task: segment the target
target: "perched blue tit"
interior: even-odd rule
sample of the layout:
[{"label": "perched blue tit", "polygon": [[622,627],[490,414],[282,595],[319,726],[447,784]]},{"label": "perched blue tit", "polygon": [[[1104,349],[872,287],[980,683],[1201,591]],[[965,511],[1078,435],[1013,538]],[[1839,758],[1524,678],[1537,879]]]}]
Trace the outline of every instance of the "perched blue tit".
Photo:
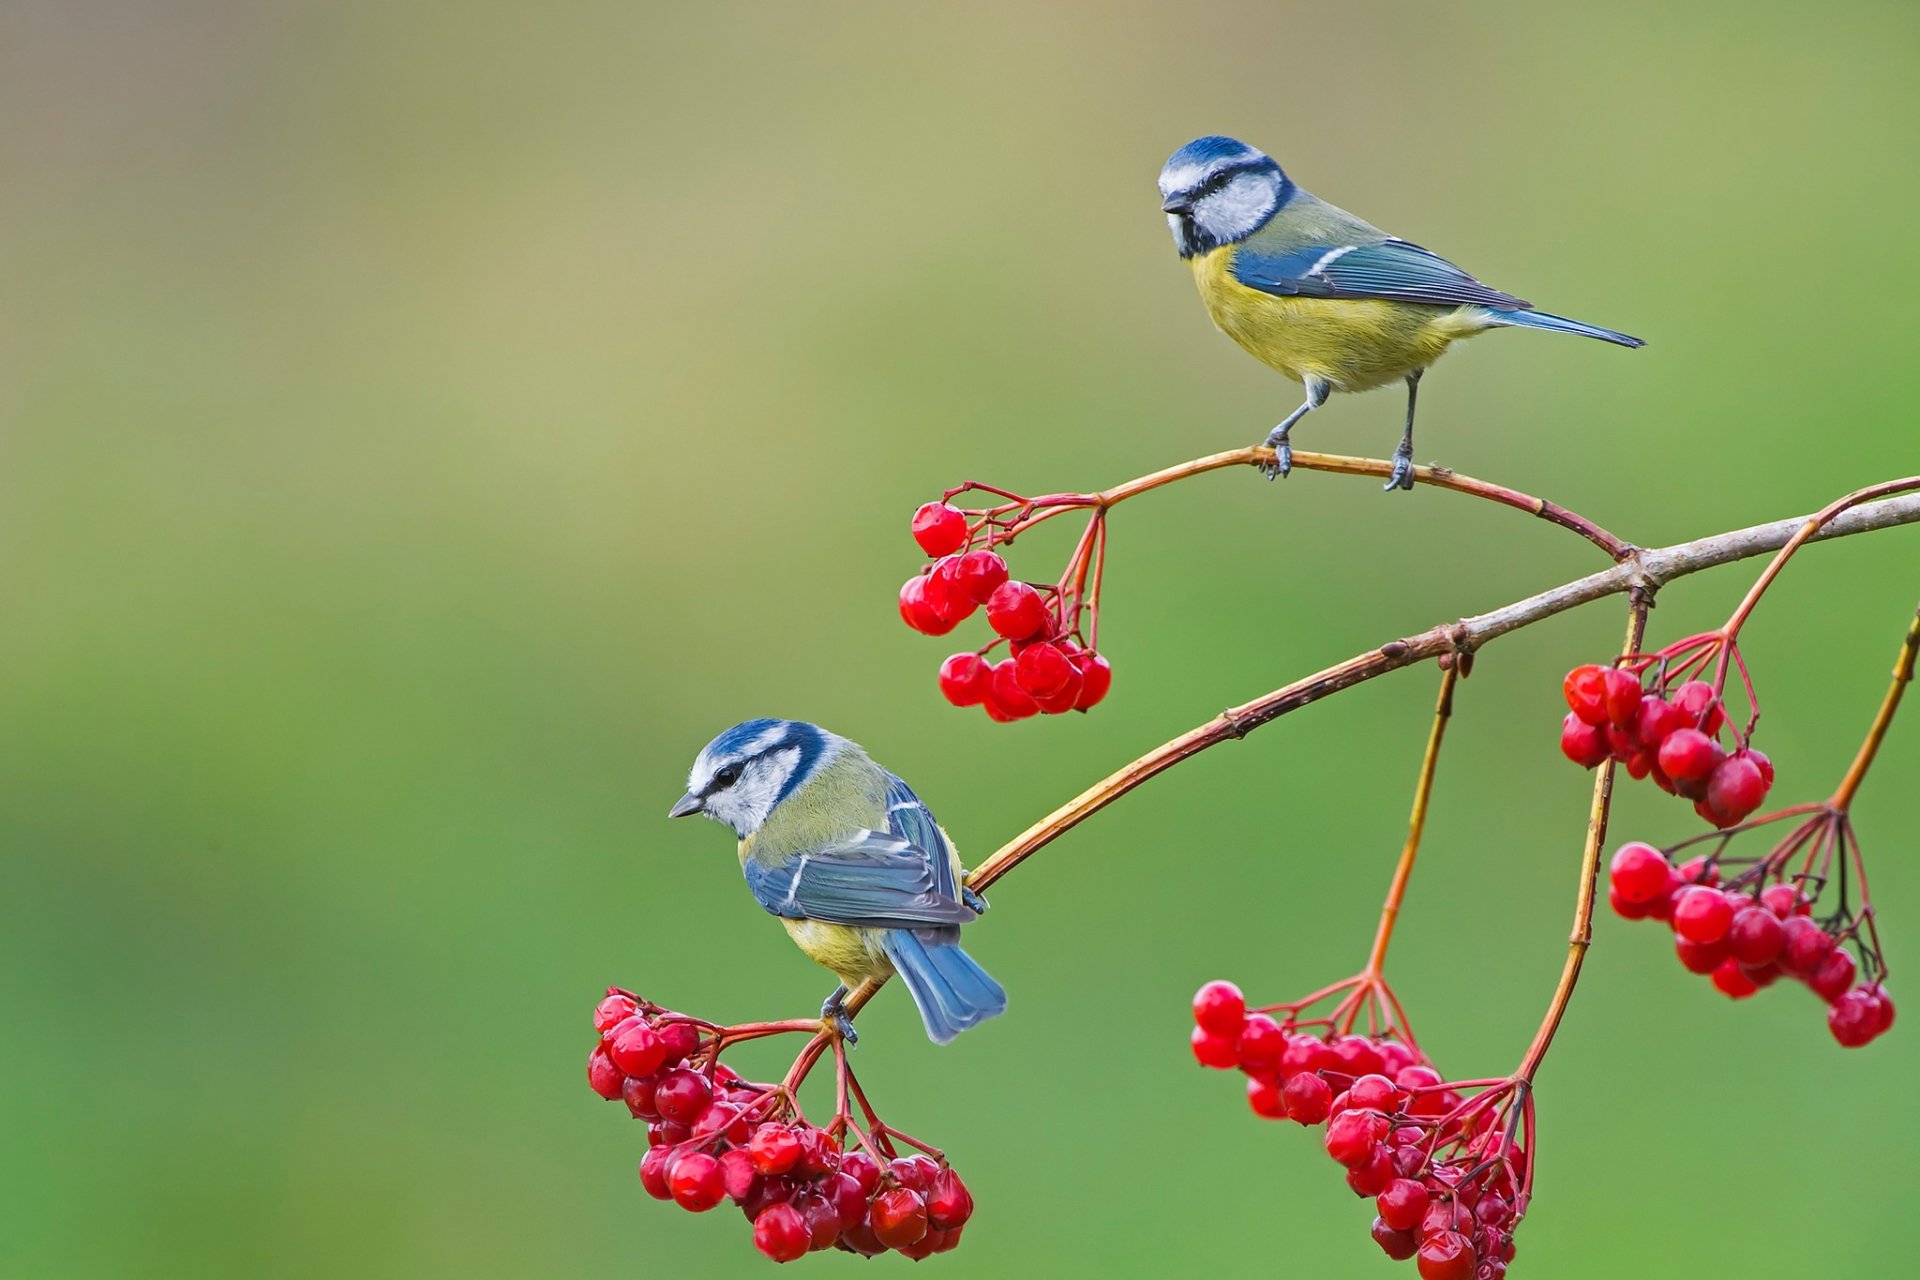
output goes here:
[{"label": "perched blue tit", "polygon": [[1211,135],[1191,142],[1172,155],[1159,175],[1159,191],[1178,252],[1190,264],[1205,306],[1216,325],[1251,354],[1305,387],[1306,401],[1271,431],[1265,443],[1277,452],[1268,479],[1291,470],[1290,429],[1334,391],[1361,391],[1404,380],[1408,390],[1406,423],[1386,490],[1413,488],[1413,425],[1418,384],[1425,370],[1455,341],[1493,328],[1520,327],[1583,335],[1634,348],[1645,344],[1638,338],[1531,309],[1529,303],[1483,284],[1449,262],[1415,244],[1388,234],[1296,186],[1269,156],[1235,139]]},{"label": "perched blue tit", "polygon": [[861,981],[899,973],[918,1007],[929,1039],[941,1044],[1007,1008],[1004,989],[959,946],[960,928],[986,910],[986,902],[966,887],[956,850],[931,813],[903,781],[875,763],[859,745],[809,723],[758,718],[727,729],[701,750],[689,774],[687,793],[669,810],[672,818],[701,813],[734,829],[744,876],[756,901],[783,923],[800,950],[838,976],[841,984],[821,1009],[851,1042],[854,1038],[841,1001]]}]

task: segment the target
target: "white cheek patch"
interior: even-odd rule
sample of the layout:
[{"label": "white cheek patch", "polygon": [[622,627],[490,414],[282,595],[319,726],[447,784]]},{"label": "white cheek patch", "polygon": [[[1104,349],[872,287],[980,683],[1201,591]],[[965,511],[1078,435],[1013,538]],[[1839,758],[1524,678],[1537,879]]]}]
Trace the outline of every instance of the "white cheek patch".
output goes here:
[{"label": "white cheek patch", "polygon": [[1201,200],[1195,207],[1195,221],[1211,235],[1226,241],[1238,240],[1259,228],[1274,211],[1275,186],[1271,180],[1259,175],[1246,175],[1229,182],[1225,188]]}]

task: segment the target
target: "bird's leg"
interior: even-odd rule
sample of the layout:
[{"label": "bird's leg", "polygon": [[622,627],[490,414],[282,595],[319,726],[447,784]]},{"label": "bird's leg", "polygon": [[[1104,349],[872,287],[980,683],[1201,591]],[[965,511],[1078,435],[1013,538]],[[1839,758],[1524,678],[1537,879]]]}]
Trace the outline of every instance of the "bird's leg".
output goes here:
[{"label": "bird's leg", "polygon": [[840,1038],[849,1046],[855,1045],[858,1038],[851,1020],[842,1004],[850,989],[842,982],[822,1005],[820,1017],[825,1021],[831,1021]]},{"label": "bird's leg", "polygon": [[961,902],[978,915],[984,915],[988,909],[988,903],[982,896],[971,889],[964,886],[961,889]]},{"label": "bird's leg", "polygon": [[1407,375],[1408,397],[1406,422],[1402,438],[1394,453],[1394,463],[1391,477],[1383,488],[1389,492],[1396,489],[1411,490],[1414,486],[1413,433],[1418,386],[1425,369],[1419,369]]},{"label": "bird's leg", "polygon": [[1269,480],[1289,475],[1291,467],[1290,429],[1308,412],[1324,404],[1331,390],[1331,385],[1323,380],[1309,378],[1305,381],[1307,400],[1271,431],[1264,443],[1275,451],[1275,460],[1272,464],[1261,463],[1259,469]]}]

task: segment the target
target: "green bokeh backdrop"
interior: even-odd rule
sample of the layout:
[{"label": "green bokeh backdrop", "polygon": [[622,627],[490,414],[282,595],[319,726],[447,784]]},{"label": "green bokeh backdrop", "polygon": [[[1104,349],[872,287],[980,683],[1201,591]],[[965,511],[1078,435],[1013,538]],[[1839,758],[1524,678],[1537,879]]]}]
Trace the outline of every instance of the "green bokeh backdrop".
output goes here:
[{"label": "green bokeh backdrop", "polygon": [[[81,3],[20,0],[0,13],[0,573],[0,1274],[27,1277],[769,1275],[732,1210],[697,1218],[645,1201],[633,1175],[643,1135],[583,1086],[587,1008],[609,980],[722,1020],[803,1014],[827,984],[746,897],[723,831],[663,819],[690,756],[714,731],[751,714],[813,718],[859,739],[918,788],[975,858],[1118,764],[1223,707],[1362,648],[1594,568],[1591,549],[1524,517],[1430,491],[1388,499],[1360,480],[1217,475],[1128,506],[1114,522],[1106,625],[1116,693],[1096,715],[1003,727],[936,702],[932,671],[951,646],[907,633],[893,614],[912,505],[963,477],[1032,490],[1096,486],[1261,435],[1297,394],[1210,330],[1154,204],[1163,157],[1197,132],[1232,131],[1272,151],[1305,184],[1549,307],[1648,337],[1643,353],[1521,332],[1476,341],[1428,379],[1420,454],[1556,498],[1648,544],[1795,513],[1916,463],[1914,79],[1920,24],[1911,5],[1375,5]],[[862,1075],[888,1116],[949,1146],[982,1206],[945,1275],[1398,1275],[1366,1239],[1368,1216],[1306,1134],[1253,1120],[1233,1079],[1198,1074],[1184,1046],[1191,989],[1218,974],[1278,1000],[1357,966],[1400,838],[1434,680],[1419,670],[1368,685],[1183,767],[1061,841],[1001,886],[971,945],[1014,994],[1008,1017],[935,1050],[896,990],[863,1021]],[[1733,1007],[1676,967],[1658,930],[1609,919],[1540,1085],[1539,1200],[1520,1237],[1522,1275],[1880,1275],[1920,1249],[1913,1185],[1915,1029],[1843,1054],[1797,989]],[[1396,959],[1400,991],[1438,1062],[1463,1076],[1507,1070],[1533,1030],[1561,957],[1588,784],[1553,751],[1560,672],[1617,642],[1617,608],[1574,613],[1487,650],[1462,698]],[[1903,531],[1809,551],[1748,631],[1786,800],[1829,787],[1872,710],[1920,577],[1920,534]],[[1858,812],[1896,965],[1920,954],[1913,803],[1920,725],[1900,724]],[[1385,393],[1338,402],[1308,423],[1302,447],[1386,452],[1401,406]],[[1672,588],[1655,615],[1656,640],[1713,623],[1751,577],[1729,569]],[[1632,787],[1617,830],[1667,840],[1691,829],[1681,806]],[[1015,568],[1047,577],[1066,548],[1036,537]]]}]

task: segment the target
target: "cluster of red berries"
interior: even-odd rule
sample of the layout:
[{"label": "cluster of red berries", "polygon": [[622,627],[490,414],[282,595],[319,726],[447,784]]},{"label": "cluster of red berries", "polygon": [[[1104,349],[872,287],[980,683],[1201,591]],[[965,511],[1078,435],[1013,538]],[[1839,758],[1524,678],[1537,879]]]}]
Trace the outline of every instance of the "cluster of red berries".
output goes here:
[{"label": "cluster of red berries", "polygon": [[1773,784],[1774,770],[1766,755],[1748,746],[1737,730],[1732,730],[1734,749],[1729,752],[1720,739],[1728,718],[1719,690],[1703,680],[1688,680],[1669,690],[1643,691],[1639,677],[1623,667],[1579,666],[1566,676],[1562,686],[1570,711],[1562,723],[1561,750],[1571,761],[1590,769],[1613,757],[1636,779],[1650,778],[1663,790],[1693,801],[1697,814],[1720,829],[1736,825],[1760,808]]},{"label": "cluster of red berries", "polygon": [[1890,996],[1878,980],[1860,975],[1861,966],[1843,943],[1855,931],[1839,920],[1831,929],[1813,919],[1814,902],[1798,883],[1782,880],[1764,884],[1722,886],[1718,866],[1709,858],[1697,857],[1676,868],[1664,852],[1648,844],[1632,841],[1620,847],[1610,862],[1609,901],[1616,913],[1627,919],[1655,919],[1671,923],[1678,960],[1691,972],[1709,976],[1715,988],[1732,999],[1744,999],[1783,976],[1798,979],[1828,1004],[1828,1025],[1835,1039],[1844,1047],[1861,1047],[1892,1027],[1895,1010]]},{"label": "cluster of red berries", "polygon": [[[982,607],[997,638],[981,651],[955,653],[939,669],[940,692],[953,706],[982,706],[990,717],[1001,722],[1091,708],[1106,696],[1113,676],[1107,660],[1079,638],[1059,589],[1010,579],[1005,559],[987,548],[967,550],[972,539],[966,514],[946,503],[927,503],[917,510],[912,521],[913,537],[934,563],[901,586],[899,608],[907,626],[926,635],[944,635]],[[1004,639],[1010,654],[995,664],[984,655]]]},{"label": "cluster of red berries", "polygon": [[593,1012],[600,1037],[587,1062],[589,1084],[603,1099],[623,1101],[633,1117],[647,1122],[649,1147],[638,1172],[647,1194],[702,1213],[730,1199],[753,1225],[755,1248],[778,1263],[831,1247],[870,1256],[893,1250],[916,1260],[955,1247],[974,1206],[970,1192],[953,1169],[923,1153],[883,1161],[863,1150],[843,1151],[839,1138],[801,1118],[781,1088],[746,1082],[724,1064],[701,1058],[702,1034],[694,1023],[614,988]]},{"label": "cluster of red berries", "polygon": [[1393,1037],[1313,1034],[1263,1011],[1249,1011],[1238,986],[1218,980],[1201,987],[1194,999],[1193,1053],[1201,1065],[1222,1070],[1237,1068],[1246,1075],[1249,1106],[1260,1117],[1324,1126],[1326,1152],[1346,1170],[1346,1182],[1356,1194],[1376,1201],[1371,1237],[1395,1260],[1415,1259],[1422,1280],[1500,1280],[1514,1256],[1513,1231],[1527,1206],[1529,1158],[1511,1133],[1499,1128],[1493,1108],[1465,1100],[1416,1049]]}]

